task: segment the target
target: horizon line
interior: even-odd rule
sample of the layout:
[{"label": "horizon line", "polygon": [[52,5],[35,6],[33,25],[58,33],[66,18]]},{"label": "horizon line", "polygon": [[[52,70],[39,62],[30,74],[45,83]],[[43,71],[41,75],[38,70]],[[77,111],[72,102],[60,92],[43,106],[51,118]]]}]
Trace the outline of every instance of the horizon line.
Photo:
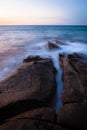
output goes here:
[{"label": "horizon line", "polygon": [[87,24],[0,24],[0,26],[87,26]]}]

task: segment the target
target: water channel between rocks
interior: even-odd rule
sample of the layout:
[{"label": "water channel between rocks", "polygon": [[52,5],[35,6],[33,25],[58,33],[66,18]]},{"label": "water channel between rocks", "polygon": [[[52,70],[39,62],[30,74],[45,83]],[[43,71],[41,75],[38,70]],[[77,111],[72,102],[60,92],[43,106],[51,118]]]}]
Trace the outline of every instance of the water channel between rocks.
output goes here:
[{"label": "water channel between rocks", "polygon": [[59,63],[59,55],[58,50],[49,51],[45,50],[44,49],[44,53],[40,52],[36,53],[35,51],[33,54],[34,55],[38,55],[43,58],[45,58],[50,57],[52,60],[54,66],[56,70],[57,71],[55,77],[56,75],[55,80],[56,78],[56,84],[57,86],[55,94],[53,101],[52,105],[53,103],[53,107],[56,112],[56,114],[62,105],[62,101],[61,98],[63,90],[63,86],[62,75],[62,70]]},{"label": "water channel between rocks", "polygon": [[62,101],[61,98],[63,90],[63,86],[62,75],[62,70],[59,63],[59,57],[57,56],[53,57],[52,58],[54,66],[56,69],[57,70],[56,75],[56,79],[57,87],[55,96],[54,103],[55,108],[54,108],[57,113],[58,111],[62,105]]}]

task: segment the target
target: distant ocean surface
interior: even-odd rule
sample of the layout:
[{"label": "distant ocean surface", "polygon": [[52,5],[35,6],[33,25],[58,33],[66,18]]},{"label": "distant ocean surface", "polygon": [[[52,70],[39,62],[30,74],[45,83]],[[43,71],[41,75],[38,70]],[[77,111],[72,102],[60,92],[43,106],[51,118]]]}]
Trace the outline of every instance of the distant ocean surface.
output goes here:
[{"label": "distant ocean surface", "polygon": [[[29,55],[42,55],[42,56],[46,55],[50,56],[49,55],[53,56],[57,53],[63,53],[61,52],[70,53],[77,52],[87,54],[87,26],[0,26],[0,80],[4,79],[7,75],[8,75],[14,70],[22,63],[23,59],[24,58],[25,58]],[[53,40],[58,39],[65,43],[66,44],[60,47],[63,49],[59,50],[50,52],[46,50],[45,45],[46,45],[48,41],[55,41]]]}]

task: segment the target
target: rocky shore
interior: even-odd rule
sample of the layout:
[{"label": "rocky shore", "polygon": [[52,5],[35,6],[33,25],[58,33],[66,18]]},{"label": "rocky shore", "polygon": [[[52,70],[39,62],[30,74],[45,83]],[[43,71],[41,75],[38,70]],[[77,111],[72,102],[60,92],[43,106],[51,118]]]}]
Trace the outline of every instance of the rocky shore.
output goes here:
[{"label": "rocky shore", "polygon": [[60,54],[60,62],[63,72],[63,76],[64,90],[62,96],[62,101],[63,105],[60,109],[60,110],[57,115],[57,119],[58,123],[59,124],[65,127],[76,129],[80,129],[85,130],[87,129],[87,56],[80,54],[73,53],[73,54],[66,56],[62,54],[61,56]]},{"label": "rocky shore", "polygon": [[[19,68],[6,78],[4,80],[0,81],[0,130],[73,130],[77,129],[82,130],[87,130],[87,56],[82,54],[77,53],[69,54],[65,54],[61,53],[60,55],[59,53],[59,62],[63,72],[62,76],[64,89],[62,95],[62,106],[57,113],[54,110],[53,105],[52,107],[53,99],[54,99],[57,87],[55,76],[57,72],[53,64],[51,57],[47,58],[42,58],[39,56],[30,56],[23,60],[23,62],[20,66]],[[55,44],[50,42],[49,41],[46,47],[48,50],[61,49],[59,45],[61,45],[65,44],[57,40],[55,40]]]}]

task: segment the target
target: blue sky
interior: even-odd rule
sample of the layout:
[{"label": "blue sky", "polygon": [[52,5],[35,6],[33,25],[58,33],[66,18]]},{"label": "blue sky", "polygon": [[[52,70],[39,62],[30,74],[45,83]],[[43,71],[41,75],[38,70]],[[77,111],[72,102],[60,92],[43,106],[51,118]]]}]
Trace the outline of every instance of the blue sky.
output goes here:
[{"label": "blue sky", "polygon": [[87,0],[0,0],[0,24],[52,24],[57,25],[55,24],[66,25],[87,25]]}]

